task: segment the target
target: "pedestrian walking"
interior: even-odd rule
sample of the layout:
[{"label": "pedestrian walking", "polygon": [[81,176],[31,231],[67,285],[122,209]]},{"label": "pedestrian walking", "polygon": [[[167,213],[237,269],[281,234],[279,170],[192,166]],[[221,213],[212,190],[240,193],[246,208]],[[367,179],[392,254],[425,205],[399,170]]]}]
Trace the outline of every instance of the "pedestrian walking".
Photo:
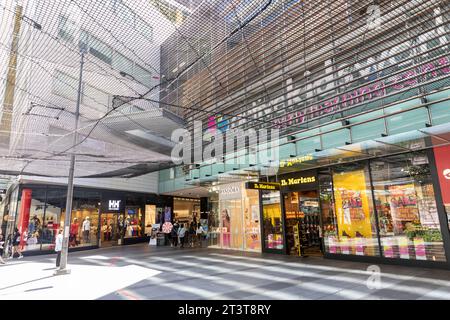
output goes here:
[{"label": "pedestrian walking", "polygon": [[14,229],[14,233],[12,239],[12,245],[13,245],[11,254],[10,259],[14,258],[14,254],[17,252],[19,255],[18,259],[24,258],[23,257],[22,252],[20,247],[21,235],[17,227]]},{"label": "pedestrian walking", "polygon": [[3,236],[0,229],[0,264],[5,264],[7,263],[3,260],[4,246],[5,242]]},{"label": "pedestrian walking", "polygon": [[196,230],[197,224],[194,222],[192,222],[189,227],[189,233],[188,231],[189,237],[189,242],[188,242],[190,247],[194,247],[194,246],[196,242]]},{"label": "pedestrian walking", "polygon": [[196,231],[196,240],[199,245],[199,247],[202,247],[202,243],[204,231],[203,227],[202,227],[201,223],[198,223]]},{"label": "pedestrian walking", "polygon": [[178,235],[181,248],[184,248],[185,239],[186,229],[184,225],[185,224],[181,224],[179,229],[178,231]]},{"label": "pedestrian walking", "polygon": [[57,254],[56,263],[56,267],[58,267],[60,266],[61,254],[63,243],[63,233],[62,235],[63,230],[61,229],[60,229],[57,236],[56,235],[55,246],[55,251]]},{"label": "pedestrian walking", "polygon": [[173,225],[173,227],[171,233],[171,239],[172,241],[171,246],[176,247],[178,246],[178,234],[179,226],[177,221],[175,221]]}]

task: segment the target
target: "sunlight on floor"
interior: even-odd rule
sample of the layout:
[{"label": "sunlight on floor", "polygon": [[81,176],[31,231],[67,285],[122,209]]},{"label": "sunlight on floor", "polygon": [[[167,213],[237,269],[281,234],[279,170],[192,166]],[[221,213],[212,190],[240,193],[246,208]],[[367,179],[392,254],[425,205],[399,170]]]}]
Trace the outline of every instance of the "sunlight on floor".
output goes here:
[{"label": "sunlight on floor", "polygon": [[72,299],[76,300],[85,299],[89,300],[96,299],[124,288],[143,280],[157,275],[161,272],[159,271],[134,265],[129,265],[121,267],[83,265],[75,264],[69,266],[72,274],[61,276],[53,276],[54,269],[54,264],[48,263],[24,263],[7,265],[1,268],[0,287],[0,300],[14,299],[29,300],[41,299],[44,294],[46,299],[61,300]]}]

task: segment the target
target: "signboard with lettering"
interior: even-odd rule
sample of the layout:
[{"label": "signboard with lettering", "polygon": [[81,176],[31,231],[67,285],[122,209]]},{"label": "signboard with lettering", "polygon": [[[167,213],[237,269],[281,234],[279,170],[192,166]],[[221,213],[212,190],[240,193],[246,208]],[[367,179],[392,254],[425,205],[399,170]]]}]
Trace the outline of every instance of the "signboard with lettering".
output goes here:
[{"label": "signboard with lettering", "polygon": [[236,199],[240,199],[242,196],[241,185],[242,187],[241,183],[236,183],[232,184],[228,184],[219,186],[219,200]]},{"label": "signboard with lettering", "polygon": [[316,170],[310,170],[306,171],[302,171],[286,175],[279,176],[279,180],[282,192],[287,192],[305,190],[314,190],[318,188],[318,179]]},{"label": "signboard with lettering", "polygon": [[104,196],[101,203],[101,212],[104,213],[123,213],[125,210],[125,200],[121,196],[112,194],[111,195],[107,194],[109,195],[104,195]]},{"label": "signboard with lettering", "polygon": [[272,190],[277,191],[275,190],[280,190],[280,184],[278,183],[260,182],[247,182],[245,186],[247,188],[245,189],[262,190]]}]

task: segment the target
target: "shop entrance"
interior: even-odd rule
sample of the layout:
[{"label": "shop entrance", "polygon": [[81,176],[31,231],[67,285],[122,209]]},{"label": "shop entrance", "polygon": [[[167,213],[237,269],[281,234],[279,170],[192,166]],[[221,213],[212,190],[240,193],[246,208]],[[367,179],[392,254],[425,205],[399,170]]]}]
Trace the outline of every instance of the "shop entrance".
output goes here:
[{"label": "shop entrance", "polygon": [[286,231],[287,253],[291,255],[301,256],[306,255],[322,255],[321,250],[321,245],[319,236],[320,220],[320,216],[319,195],[317,190],[311,190],[309,191],[305,191],[291,192],[284,195],[284,202],[286,217]]},{"label": "shop entrance", "polygon": [[108,247],[118,245],[118,239],[120,238],[119,225],[119,218],[120,214],[114,213],[102,213],[100,216],[100,225],[99,229],[100,235],[99,234],[101,247]]}]

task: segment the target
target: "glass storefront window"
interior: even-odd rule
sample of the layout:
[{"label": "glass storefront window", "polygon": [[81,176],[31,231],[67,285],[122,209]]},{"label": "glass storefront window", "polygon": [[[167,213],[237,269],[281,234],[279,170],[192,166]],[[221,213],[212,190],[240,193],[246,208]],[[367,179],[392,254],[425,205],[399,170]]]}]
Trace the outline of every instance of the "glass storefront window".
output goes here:
[{"label": "glass storefront window", "polygon": [[[18,210],[18,216],[16,220],[17,227],[22,235],[21,248],[23,251],[38,250],[40,249],[41,244],[53,241],[53,233],[46,230],[46,224],[44,219],[45,209],[46,193],[45,189],[34,188],[34,189],[28,188],[21,191],[21,204]],[[31,201],[24,199],[31,196]]]},{"label": "glass storefront window", "polygon": [[142,218],[141,208],[139,207],[126,207],[125,210],[125,221],[126,229],[125,238],[140,237],[144,236],[143,235],[143,229],[142,227],[144,222]]},{"label": "glass storefront window", "polygon": [[254,251],[261,251],[260,226],[259,194],[259,190],[244,190],[244,222],[245,244],[245,250]]},{"label": "glass storefront window", "polygon": [[288,254],[297,256],[313,254],[318,254],[320,250],[320,239],[319,235],[320,219],[320,209],[318,195],[316,190],[292,192],[285,195],[284,196],[286,232],[286,236],[287,250]]},{"label": "glass storefront window", "polygon": [[220,213],[219,217],[220,223],[220,238],[219,242],[221,247],[227,249],[231,249],[251,251],[261,251],[260,236],[259,207],[259,195],[257,190],[245,190],[244,183],[237,183],[220,186],[219,193],[219,205]]},{"label": "glass storefront window", "polygon": [[222,248],[243,249],[242,221],[241,214],[242,216],[241,198],[237,199],[229,199],[220,201],[220,205],[221,209],[220,216],[221,229],[220,242]]},{"label": "glass storefront window", "polygon": [[384,257],[418,260],[446,261],[434,191],[431,179],[428,158],[424,152],[418,152],[413,154],[407,154],[384,158],[371,162],[371,167],[375,198],[379,219],[379,227]]},{"label": "glass storefront window", "polygon": [[209,199],[210,207],[210,211],[208,217],[208,228],[207,226],[208,234],[208,246],[213,247],[219,246],[220,226],[219,207],[219,203],[218,196],[216,192],[211,192]]},{"label": "glass storefront window", "polygon": [[156,205],[146,205],[145,208],[145,228],[144,233],[149,236],[150,236],[152,231],[152,227],[156,222]]},{"label": "glass storefront window", "polygon": [[283,246],[284,248],[282,217],[280,199],[280,191],[270,191],[265,190],[261,191],[262,195],[263,224],[264,248],[269,249],[283,250]]},{"label": "glass storefront window", "polygon": [[195,220],[196,223],[198,223],[200,218],[200,199],[174,198],[174,220],[176,220],[180,223],[187,223],[188,225]]},{"label": "glass storefront window", "polygon": [[333,193],[329,194],[330,187],[322,184],[321,189],[321,199],[334,197],[334,211],[329,207],[332,202],[328,202],[328,208],[323,211],[327,214],[334,214],[333,218],[329,216],[324,218],[324,241],[327,252],[335,254],[361,255],[364,256],[375,256],[379,255],[379,249],[377,231],[368,168],[365,164],[357,163],[334,167],[332,171],[333,187]]},{"label": "glass storefront window", "polygon": [[[69,247],[86,246],[94,246],[98,244],[99,220],[99,204],[101,200],[101,195],[97,192],[84,192],[79,190],[75,190],[71,217],[70,232]],[[65,215],[65,209],[63,209],[61,213],[61,217],[60,219],[61,227],[64,227]],[[65,191],[64,193],[64,200],[65,198]]]}]

